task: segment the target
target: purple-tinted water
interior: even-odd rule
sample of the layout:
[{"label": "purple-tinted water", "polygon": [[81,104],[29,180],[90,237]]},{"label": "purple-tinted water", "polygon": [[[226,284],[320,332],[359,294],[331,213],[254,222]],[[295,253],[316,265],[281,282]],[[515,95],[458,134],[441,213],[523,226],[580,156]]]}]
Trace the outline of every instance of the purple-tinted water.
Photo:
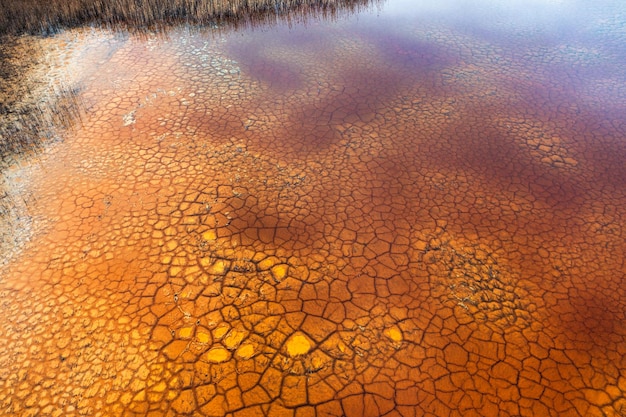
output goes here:
[{"label": "purple-tinted water", "polygon": [[80,86],[81,122],[19,173],[25,182],[13,192],[37,196],[28,206],[32,222],[29,242],[3,268],[0,289],[4,342],[0,343],[0,403],[7,414],[43,414],[340,416],[388,415],[403,416],[564,416],[621,415],[626,408],[625,245],[626,167],[625,8],[616,2],[424,2],[391,0],[353,14],[221,32],[178,26],[159,34],[135,36],[78,28],[45,40],[50,56],[49,82]]}]

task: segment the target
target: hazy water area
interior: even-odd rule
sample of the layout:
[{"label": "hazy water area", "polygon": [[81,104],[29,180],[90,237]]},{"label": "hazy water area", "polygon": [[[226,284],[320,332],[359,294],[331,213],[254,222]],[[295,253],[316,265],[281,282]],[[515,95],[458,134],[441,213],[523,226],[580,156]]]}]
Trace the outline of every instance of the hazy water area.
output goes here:
[{"label": "hazy water area", "polygon": [[172,1],[179,9],[140,9],[143,24],[117,10],[67,8],[34,9],[20,17],[27,1],[0,0],[1,22],[16,22],[0,32],[0,415],[23,416],[403,416],[626,416],[626,6],[617,1],[356,1],[285,1],[254,8],[205,13],[201,2]]}]

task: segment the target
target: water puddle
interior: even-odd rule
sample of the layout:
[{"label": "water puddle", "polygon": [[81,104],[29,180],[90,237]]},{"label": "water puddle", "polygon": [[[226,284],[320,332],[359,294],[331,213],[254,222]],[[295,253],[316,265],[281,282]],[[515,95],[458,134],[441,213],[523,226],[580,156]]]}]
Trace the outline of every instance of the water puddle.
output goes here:
[{"label": "water puddle", "polygon": [[[33,62],[33,75],[12,78],[41,86],[34,98],[62,96],[45,106],[22,99],[42,122],[28,135],[42,139],[35,147],[6,151],[2,205],[4,262],[0,280],[0,410],[13,415],[121,415],[284,416],[619,415],[626,411],[626,297],[624,285],[626,147],[623,7],[606,2],[589,9],[558,2],[465,5],[391,1],[346,7],[298,4],[282,17],[265,11],[256,25],[233,19],[199,25],[185,21],[141,33],[76,25],[47,37],[24,36],[21,41],[43,52]],[[6,138],[25,130],[4,128]]]}]

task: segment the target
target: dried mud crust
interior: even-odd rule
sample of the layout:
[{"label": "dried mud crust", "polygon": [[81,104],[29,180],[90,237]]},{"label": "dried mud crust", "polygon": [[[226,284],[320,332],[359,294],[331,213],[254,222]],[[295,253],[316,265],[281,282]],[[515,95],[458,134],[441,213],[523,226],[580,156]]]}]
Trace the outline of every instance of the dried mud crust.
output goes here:
[{"label": "dried mud crust", "polygon": [[[440,86],[439,66],[466,67],[458,58],[434,47],[430,55],[440,56],[426,73],[415,75],[414,60],[401,71],[391,67],[373,43],[360,44],[351,36],[344,50],[326,42],[291,49],[284,43],[262,51],[263,33],[238,41],[211,40],[181,30],[165,40],[156,36],[103,45],[98,71],[87,73],[82,97],[87,107],[83,125],[39,162],[45,169],[33,171],[29,190],[39,198],[31,210],[50,225],[1,271],[7,279],[0,281],[0,319],[6,337],[0,340],[0,405],[6,414],[37,415],[363,416],[520,415],[578,416],[616,414],[623,409],[626,380],[624,310],[621,283],[624,203],[615,179],[597,172],[620,172],[616,161],[578,151],[567,113],[530,130],[538,142],[523,136],[527,123],[507,136],[497,136],[508,126],[483,121],[478,103],[495,112],[509,99],[485,92],[490,83],[469,84],[459,92]],[[596,129],[574,129],[588,147],[606,143],[621,131],[606,121],[607,136],[596,136]],[[543,158],[567,150],[579,163],[566,166]],[[571,138],[569,145],[528,151],[554,142],[552,138]],[[411,61],[420,56],[401,44],[397,52]],[[519,106],[514,111],[536,114],[536,108]]]},{"label": "dried mud crust", "polygon": [[474,242],[459,240],[454,240],[442,231],[441,235],[430,238],[426,243],[424,250],[416,255],[423,261],[430,277],[433,296],[440,298],[444,304],[454,303],[464,309],[473,320],[491,325],[495,329],[506,329],[511,326],[521,329],[529,328],[533,319],[531,313],[537,309],[532,303],[528,288],[524,287],[515,271],[502,265],[498,255],[484,245]]}]

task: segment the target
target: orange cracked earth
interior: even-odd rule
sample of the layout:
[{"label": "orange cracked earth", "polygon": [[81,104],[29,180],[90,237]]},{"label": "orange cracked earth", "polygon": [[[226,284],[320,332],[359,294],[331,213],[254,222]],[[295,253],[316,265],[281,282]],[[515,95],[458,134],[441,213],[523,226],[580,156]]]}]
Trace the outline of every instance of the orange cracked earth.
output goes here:
[{"label": "orange cracked earth", "polygon": [[626,76],[612,45],[591,48],[583,33],[570,44],[544,42],[540,33],[530,37],[522,23],[500,36],[470,27],[460,30],[428,15],[399,18],[391,1],[381,9],[334,22],[319,20],[309,25],[217,34],[207,29],[172,28],[162,35],[124,36],[107,31],[75,29],[43,39],[52,60],[49,77],[80,86],[81,121],[35,160],[22,165],[23,189],[33,197],[26,212],[33,223],[28,241],[0,268],[0,414],[30,416],[102,415],[195,416],[618,416],[626,410],[625,166],[626,98],[620,88]]}]

